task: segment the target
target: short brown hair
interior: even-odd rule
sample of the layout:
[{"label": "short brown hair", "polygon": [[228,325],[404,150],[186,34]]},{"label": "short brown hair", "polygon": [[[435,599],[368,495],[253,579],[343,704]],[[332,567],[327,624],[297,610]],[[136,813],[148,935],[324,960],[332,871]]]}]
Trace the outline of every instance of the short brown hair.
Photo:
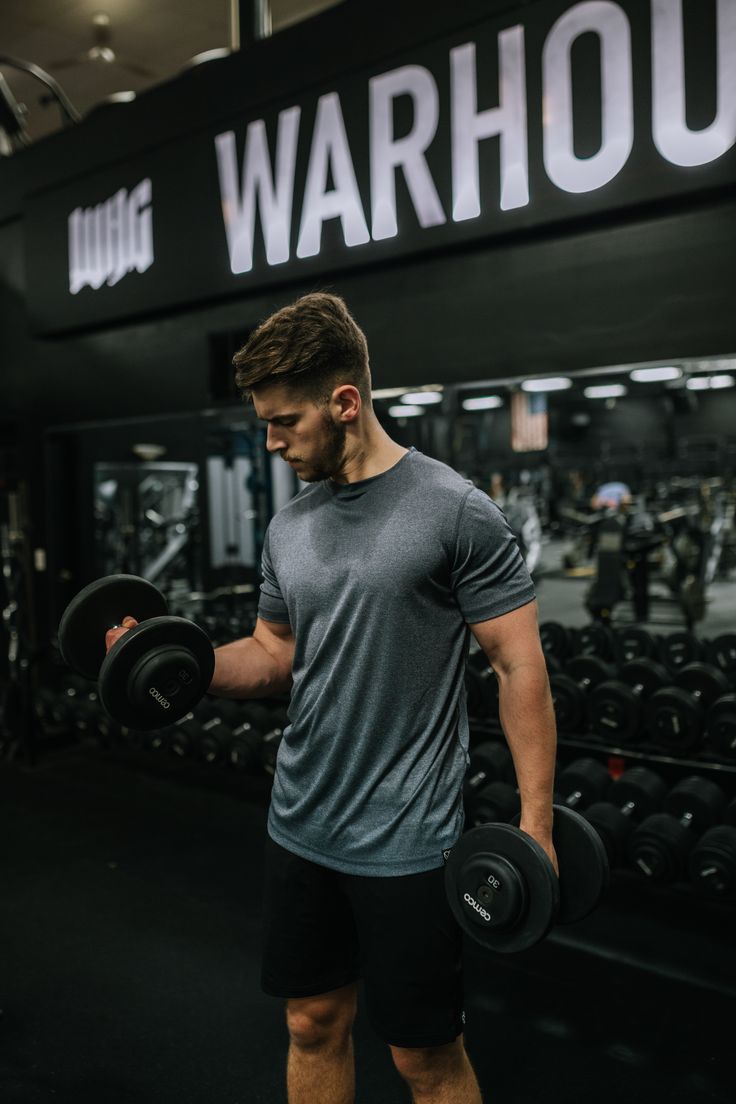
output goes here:
[{"label": "short brown hair", "polygon": [[252,394],[260,385],[285,384],[300,398],[321,407],[327,405],[335,388],[341,384],[351,384],[357,388],[365,405],[371,408],[371,382],[367,342],[364,334],[351,315],[343,299],[330,293],[316,292],[299,298],[292,304],[277,311],[260,324],[233,358],[236,385],[247,401],[252,401]]}]

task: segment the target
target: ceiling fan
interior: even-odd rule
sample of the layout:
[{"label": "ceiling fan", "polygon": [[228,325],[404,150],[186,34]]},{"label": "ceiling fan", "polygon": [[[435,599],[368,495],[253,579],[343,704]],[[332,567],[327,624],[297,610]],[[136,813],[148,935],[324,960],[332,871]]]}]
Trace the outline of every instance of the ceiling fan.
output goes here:
[{"label": "ceiling fan", "polygon": [[94,63],[98,65],[113,65],[135,75],[145,78],[153,79],[158,75],[146,67],[120,58],[112,47],[112,36],[111,21],[108,13],[98,12],[92,18],[92,43],[88,49],[76,55],[50,63],[49,68],[56,71],[76,67],[82,64]]}]

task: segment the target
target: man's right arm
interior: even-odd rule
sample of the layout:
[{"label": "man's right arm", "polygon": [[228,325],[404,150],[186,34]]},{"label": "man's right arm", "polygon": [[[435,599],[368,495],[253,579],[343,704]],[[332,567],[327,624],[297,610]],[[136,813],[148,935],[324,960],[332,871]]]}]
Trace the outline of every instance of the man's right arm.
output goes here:
[{"label": "man's right arm", "polygon": [[290,625],[258,619],[252,636],[240,639],[215,649],[215,669],[208,693],[225,698],[246,699],[272,697],[290,693],[292,683],[292,669],[295,641]]}]

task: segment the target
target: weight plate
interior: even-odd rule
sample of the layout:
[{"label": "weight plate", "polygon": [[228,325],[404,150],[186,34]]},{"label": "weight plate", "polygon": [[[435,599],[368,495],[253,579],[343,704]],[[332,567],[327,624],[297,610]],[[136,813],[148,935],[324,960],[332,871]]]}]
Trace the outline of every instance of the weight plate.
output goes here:
[{"label": "weight plate", "polygon": [[599,902],[608,885],[609,877],[609,866],[605,847],[595,828],[577,812],[564,806],[554,805],[553,841],[560,871],[559,891],[560,897],[557,923],[566,924],[578,921],[590,914]]},{"label": "weight plate", "polygon": [[626,743],[634,738],[638,729],[641,709],[640,698],[629,685],[619,681],[605,681],[592,690],[589,701],[589,708],[592,730],[604,739]]},{"label": "weight plate", "polygon": [[553,656],[560,660],[564,660],[569,655],[570,647],[570,630],[560,623],[549,621],[541,624],[539,628],[540,638],[544,652]]},{"label": "weight plate", "polygon": [[164,616],[167,612],[167,601],[153,584],[137,576],[121,574],[108,576],[93,582],[81,590],[69,604],[62,617],[58,632],[61,654],[67,664],[87,679],[96,679],[106,654],[105,635],[110,628],[120,624],[127,615],[141,622],[150,618]]},{"label": "weight plate", "polygon": [[631,626],[624,629],[620,629],[618,633],[618,651],[620,663],[627,663],[635,659],[644,658],[653,658],[657,653],[657,647],[655,639],[651,633],[638,626]]},{"label": "weight plate", "polygon": [[730,757],[736,756],[736,694],[729,694],[721,697],[714,703],[708,715],[706,728],[709,742],[713,749],[722,755]]},{"label": "weight plate", "polygon": [[719,820],[726,806],[726,796],[720,786],[711,780],[698,775],[691,775],[682,780],[667,794],[663,806],[664,811],[679,820],[686,820],[691,834],[701,834]]},{"label": "weight plate", "polygon": [[595,622],[576,631],[577,647],[580,654],[595,656],[601,659],[610,660],[614,658],[616,647],[615,638],[611,629],[604,625]]},{"label": "weight plate", "polygon": [[581,655],[574,658],[565,665],[565,672],[578,683],[584,682],[588,684],[589,688],[597,685],[601,682],[614,677],[614,668],[599,657],[592,655]]},{"label": "weight plate", "polygon": [[670,669],[675,671],[699,658],[700,648],[697,638],[691,633],[682,631],[669,634],[661,640],[661,657],[664,664]]},{"label": "weight plate", "polygon": [[700,839],[691,853],[689,863],[690,878],[700,891],[715,897],[729,896],[736,887],[736,828],[725,824],[711,829]]},{"label": "weight plate", "polygon": [[551,863],[543,849],[533,838],[511,825],[493,824],[475,828],[464,834],[450,853],[445,870],[445,884],[450,907],[462,930],[476,942],[487,949],[507,953],[526,950],[544,938],[553,923],[559,900],[558,882]]},{"label": "weight plate", "polygon": [[[109,715],[124,725],[144,731],[172,724],[191,710],[209,688],[214,670],[214,653],[210,640],[200,627],[186,619],[166,616],[149,619],[122,635],[107,654],[100,669],[99,682],[100,700]],[[158,678],[152,678],[150,671],[157,668]],[[163,664],[158,663],[159,658],[165,659]]]},{"label": "weight plate", "polygon": [[645,707],[645,725],[648,735],[654,742],[683,751],[697,747],[702,734],[705,714],[698,703],[689,692],[677,687],[670,687],[656,692],[649,700]]},{"label": "weight plate", "polygon": [[615,782],[609,794],[609,800],[619,807],[627,806],[627,816],[637,822],[660,809],[667,791],[667,785],[662,777],[655,772],[645,767],[633,767],[624,772]]},{"label": "weight plate", "polygon": [[549,680],[557,727],[562,731],[571,733],[580,731],[584,729],[585,699],[583,691],[577,681],[563,673],[552,675]]},{"label": "weight plate", "polygon": [[643,697],[647,698],[656,691],[668,685],[671,681],[670,676],[664,666],[654,660],[646,658],[639,658],[622,665],[619,676],[621,680],[633,688],[639,689]]},{"label": "weight plate", "polygon": [[679,671],[676,682],[678,687],[690,693],[697,695],[699,702],[702,706],[707,707],[720,696],[728,692],[730,688],[728,680],[721,670],[709,664],[699,662],[695,662],[686,666]]},{"label": "weight plate", "polygon": [[736,680],[736,633],[727,633],[720,635],[713,640],[710,647],[713,661],[731,680]]}]

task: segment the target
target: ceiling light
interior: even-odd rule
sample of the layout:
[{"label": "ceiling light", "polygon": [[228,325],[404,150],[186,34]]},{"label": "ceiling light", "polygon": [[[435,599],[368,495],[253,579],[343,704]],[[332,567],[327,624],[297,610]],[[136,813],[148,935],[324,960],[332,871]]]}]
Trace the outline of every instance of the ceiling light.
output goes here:
[{"label": "ceiling light", "polygon": [[475,411],[500,408],[503,404],[503,399],[499,396],[488,396],[484,397],[470,398],[462,401],[462,408],[467,411]]},{"label": "ceiling light", "polygon": [[572,387],[572,379],[561,377],[559,378],[552,378],[530,379],[523,381],[521,385],[522,390],[529,392],[546,392],[564,390]]},{"label": "ceiling light", "polygon": [[735,386],[733,376],[727,375],[714,375],[712,376],[701,376],[688,379],[686,385],[688,389],[695,390],[722,389]]},{"label": "ceiling light", "polygon": [[601,399],[616,398],[624,396],[627,392],[627,388],[621,384],[612,384],[608,385],[600,385],[590,386],[584,389],[584,397],[591,399]]},{"label": "ceiling light", "polygon": [[416,405],[430,405],[442,402],[442,393],[438,391],[422,391],[406,393],[402,397],[400,402]]},{"label": "ceiling light", "polygon": [[396,405],[389,408],[388,412],[390,416],[397,418],[410,417],[422,415],[425,413],[424,409],[420,406]]},{"label": "ceiling light", "polygon": [[664,366],[662,367],[655,367],[635,369],[630,374],[630,378],[636,382],[654,382],[679,379],[682,375],[681,368],[674,366]]},{"label": "ceiling light", "polygon": [[382,399],[386,399],[401,396],[407,393],[407,388],[398,387],[396,388],[389,388],[372,390],[371,394],[373,398]]}]

